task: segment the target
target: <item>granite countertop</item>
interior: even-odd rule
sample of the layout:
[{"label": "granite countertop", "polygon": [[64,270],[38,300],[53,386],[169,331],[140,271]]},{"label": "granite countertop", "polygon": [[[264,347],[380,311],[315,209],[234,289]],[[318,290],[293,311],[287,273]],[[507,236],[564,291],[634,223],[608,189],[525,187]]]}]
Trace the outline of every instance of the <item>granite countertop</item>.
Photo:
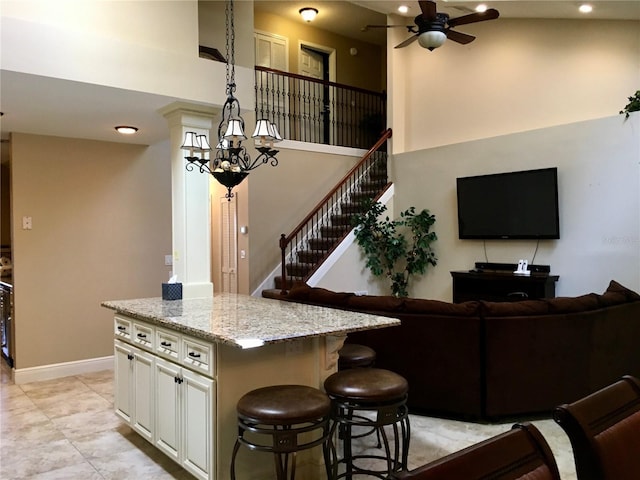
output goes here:
[{"label": "granite countertop", "polygon": [[270,299],[261,298],[245,295],[220,293],[211,298],[202,298],[165,301],[158,297],[141,299],[105,301],[101,305],[118,313],[207,340],[242,348],[258,347],[267,344],[290,341],[299,339],[331,335],[345,335],[350,332],[399,325],[401,320],[392,318]]}]

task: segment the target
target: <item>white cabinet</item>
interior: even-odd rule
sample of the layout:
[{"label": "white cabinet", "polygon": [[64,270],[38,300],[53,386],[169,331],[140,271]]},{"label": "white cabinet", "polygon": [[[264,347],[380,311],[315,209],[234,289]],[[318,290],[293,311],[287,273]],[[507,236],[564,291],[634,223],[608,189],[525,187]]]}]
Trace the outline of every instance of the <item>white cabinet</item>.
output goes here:
[{"label": "white cabinet", "polygon": [[182,464],[184,468],[199,478],[214,478],[213,473],[208,477],[206,472],[213,472],[214,459],[213,441],[215,402],[215,386],[212,380],[202,375],[183,369],[182,374],[183,382],[181,382],[181,401],[182,435]]},{"label": "white cabinet", "polygon": [[126,421],[132,428],[149,441],[153,441],[154,421],[154,357],[149,353],[116,339],[114,343],[115,371],[115,382],[116,386],[114,402],[116,413]]},{"label": "white cabinet", "polygon": [[115,393],[114,404],[116,413],[128,423],[133,429],[197,478],[204,480],[215,479],[213,431],[215,426],[215,346],[187,335],[121,316],[116,316],[114,332],[115,382]]},{"label": "white cabinet", "polygon": [[212,471],[213,460],[212,435],[214,424],[215,399],[214,383],[211,379],[162,359],[158,358],[156,364],[157,393],[156,398],[156,446],[166,454],[182,465],[187,470],[198,478],[206,479],[214,478],[207,473]]},{"label": "white cabinet", "polygon": [[181,367],[170,362],[164,361],[158,358],[156,364],[156,378],[157,382],[156,399],[156,446],[166,454],[176,461],[180,462],[179,447],[180,424],[179,405],[180,401],[179,396],[180,390],[178,382],[181,374]]}]

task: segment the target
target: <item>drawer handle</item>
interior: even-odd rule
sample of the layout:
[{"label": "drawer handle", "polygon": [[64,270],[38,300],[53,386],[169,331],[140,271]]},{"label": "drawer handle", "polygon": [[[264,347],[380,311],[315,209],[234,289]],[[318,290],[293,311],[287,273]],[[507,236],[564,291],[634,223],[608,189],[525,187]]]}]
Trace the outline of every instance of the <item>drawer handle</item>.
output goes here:
[{"label": "drawer handle", "polygon": [[139,333],[138,332],[137,337],[142,339],[146,339],[147,335],[146,337],[146,334]]},{"label": "drawer handle", "polygon": [[192,352],[189,352],[188,355],[193,358],[199,358],[202,356],[198,353]]},{"label": "drawer handle", "polygon": [[128,354],[127,357],[127,359],[131,361],[132,359],[133,361],[134,357],[132,354]]},{"label": "drawer handle", "polygon": [[171,347],[171,343],[170,342],[162,341],[161,344],[161,346],[166,347]]},{"label": "drawer handle", "polygon": [[120,325],[116,327],[118,328],[117,329],[120,331],[125,331],[126,329],[126,327]]}]

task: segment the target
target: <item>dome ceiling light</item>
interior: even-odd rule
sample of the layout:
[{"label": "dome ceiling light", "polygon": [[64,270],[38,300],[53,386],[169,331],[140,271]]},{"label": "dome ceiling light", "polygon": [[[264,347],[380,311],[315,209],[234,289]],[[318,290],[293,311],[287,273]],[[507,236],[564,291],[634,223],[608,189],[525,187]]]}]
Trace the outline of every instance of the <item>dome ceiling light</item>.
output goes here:
[{"label": "dome ceiling light", "polygon": [[299,10],[299,14],[300,14],[304,21],[308,23],[313,21],[317,15],[319,11],[315,8],[311,7],[306,7]]}]

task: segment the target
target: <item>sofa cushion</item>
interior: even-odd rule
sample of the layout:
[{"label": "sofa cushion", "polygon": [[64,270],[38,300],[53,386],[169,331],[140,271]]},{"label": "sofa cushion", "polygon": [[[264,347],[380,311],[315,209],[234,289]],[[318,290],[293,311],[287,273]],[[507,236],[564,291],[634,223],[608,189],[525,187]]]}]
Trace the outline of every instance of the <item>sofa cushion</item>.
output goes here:
[{"label": "sofa cushion", "polygon": [[549,307],[549,313],[572,313],[593,310],[601,307],[598,299],[598,295],[594,293],[590,293],[575,297],[558,297],[546,300]]},{"label": "sofa cushion", "polygon": [[479,315],[480,302],[474,301],[470,301],[456,304],[452,303],[435,300],[411,298],[406,298],[404,301],[404,308],[407,313],[430,314],[434,314],[448,316],[458,316],[469,317]]},{"label": "sofa cushion", "polygon": [[602,307],[603,306],[610,306],[640,300],[640,295],[637,293],[627,288],[612,279],[607,289],[598,299]]},{"label": "sofa cushion", "polygon": [[306,285],[296,285],[289,290],[287,294],[287,299],[289,300],[304,301],[308,300],[309,294],[312,288]]},{"label": "sofa cushion", "polygon": [[404,307],[404,300],[405,299],[391,296],[357,295],[353,295],[347,299],[346,306],[350,309],[361,311],[401,311]]},{"label": "sofa cushion", "polygon": [[340,292],[334,292],[327,289],[316,287],[310,287],[306,285],[292,287],[287,296],[288,300],[318,304],[330,306],[344,307],[350,297],[354,296],[354,293]]},{"label": "sofa cushion", "polygon": [[494,302],[482,301],[482,314],[486,317],[504,317],[517,316],[544,315],[549,313],[549,307],[546,301],[540,300],[521,300],[523,301],[507,302]]}]

